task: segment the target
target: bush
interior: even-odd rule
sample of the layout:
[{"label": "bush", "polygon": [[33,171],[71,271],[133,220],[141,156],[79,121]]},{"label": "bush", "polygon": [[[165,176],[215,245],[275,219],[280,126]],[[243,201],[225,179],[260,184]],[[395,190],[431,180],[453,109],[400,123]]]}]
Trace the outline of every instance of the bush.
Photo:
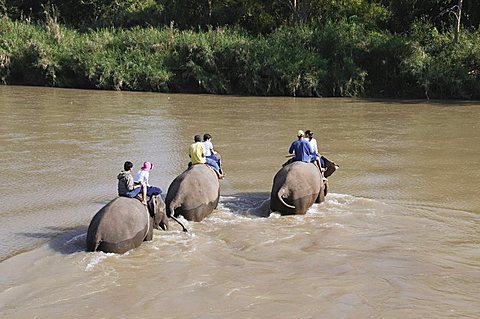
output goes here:
[{"label": "bush", "polygon": [[324,94],[327,96],[363,96],[365,89],[365,81],[367,74],[366,70],[359,64],[359,59],[362,55],[365,49],[366,33],[363,25],[343,21],[336,23],[329,23],[322,27],[316,29],[312,37],[312,44],[317,52],[326,60],[325,78],[323,79],[325,90]]},{"label": "bush", "polygon": [[41,25],[24,22],[13,22],[3,17],[0,21],[0,82],[7,84],[15,84],[142,91],[295,96],[337,96],[480,99],[480,32],[463,32],[459,43],[453,43],[451,34],[439,32],[428,24],[417,23],[408,36],[370,29],[363,23],[341,21],[316,28],[296,27],[285,27],[265,36],[252,36],[239,29],[211,29],[205,32],[181,31],[170,28],[101,29],[83,33],[63,27],[54,18]]}]

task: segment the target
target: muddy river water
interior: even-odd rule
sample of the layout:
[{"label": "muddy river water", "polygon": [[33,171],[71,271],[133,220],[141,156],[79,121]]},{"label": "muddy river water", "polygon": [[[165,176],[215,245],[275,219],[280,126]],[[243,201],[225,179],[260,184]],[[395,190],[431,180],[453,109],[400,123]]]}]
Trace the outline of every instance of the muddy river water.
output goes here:
[{"label": "muddy river water", "polygon": [[[0,220],[0,318],[352,318],[479,318],[480,308],[480,103],[468,102],[276,98],[112,92],[2,86],[0,90],[0,162],[2,166]],[[84,252],[86,231],[92,216],[116,195],[116,176],[127,159],[138,169],[143,161],[152,161],[156,167],[150,172],[150,182],[166,191],[172,180],[186,168],[188,147],[194,134],[210,133],[216,149],[222,154],[226,176],[221,182],[221,198],[218,208],[200,224],[183,220],[190,232],[184,234],[174,222],[168,232],[155,231],[153,240],[123,255]],[[314,205],[305,216],[282,217],[274,213],[268,216],[268,199],[274,175],[284,161],[289,146],[299,129],[313,129],[321,153],[341,166],[329,179],[330,192],[324,203]]]}]

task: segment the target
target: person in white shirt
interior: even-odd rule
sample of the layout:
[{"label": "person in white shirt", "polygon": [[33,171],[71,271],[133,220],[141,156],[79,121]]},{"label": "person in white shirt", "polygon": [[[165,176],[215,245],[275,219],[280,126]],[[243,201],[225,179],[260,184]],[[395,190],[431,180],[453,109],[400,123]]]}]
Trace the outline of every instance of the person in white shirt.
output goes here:
[{"label": "person in white shirt", "polygon": [[140,170],[138,170],[134,177],[134,183],[137,184],[141,184],[142,186],[145,190],[145,194],[149,196],[156,195],[160,195],[162,192],[161,188],[155,186],[151,186],[149,183],[149,174],[150,170],[154,167],[153,163],[149,162],[144,162],[143,165]]},{"label": "person in white shirt", "polygon": [[153,168],[153,164],[149,162],[144,162],[143,165],[140,170],[138,170],[134,177],[134,182],[137,183],[141,183],[141,182],[145,183],[146,186],[151,186],[148,184],[149,178],[149,171]]},{"label": "person in white shirt", "polygon": [[219,173],[223,176],[225,175],[222,168],[221,164],[221,160],[216,155],[218,154],[214,149],[213,145],[211,141],[212,137],[210,134],[206,133],[203,137],[203,141],[205,150],[205,157],[214,160],[217,164],[219,168]]},{"label": "person in white shirt", "polygon": [[311,147],[313,151],[316,155],[316,160],[317,165],[322,172],[326,170],[325,169],[321,164],[321,156],[318,151],[318,146],[317,142],[315,138],[313,138],[313,131],[309,130],[306,130],[305,133],[306,140],[309,142]]}]

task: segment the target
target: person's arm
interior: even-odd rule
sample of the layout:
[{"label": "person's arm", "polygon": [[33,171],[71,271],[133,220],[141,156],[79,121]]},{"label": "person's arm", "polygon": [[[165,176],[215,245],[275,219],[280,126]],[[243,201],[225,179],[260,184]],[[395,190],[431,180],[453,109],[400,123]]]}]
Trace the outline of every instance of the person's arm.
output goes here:
[{"label": "person's arm", "polygon": [[145,184],[148,188],[150,186],[149,183],[149,174],[148,170],[145,174],[145,180],[144,178]]},{"label": "person's arm", "polygon": [[312,148],[314,152],[317,156],[319,155],[318,150],[318,145],[316,140],[312,141],[315,143],[312,144]]},{"label": "person's arm", "polygon": [[141,187],[141,185],[139,184],[134,184],[133,178],[131,174],[128,174],[126,177],[126,184],[128,191],[130,191],[139,187]]},{"label": "person's arm", "polygon": [[290,147],[288,152],[290,153],[288,154],[293,154],[293,147],[294,143],[291,143]]},{"label": "person's arm", "polygon": [[210,149],[212,154],[217,154],[217,153],[214,149],[213,143],[210,142],[210,147],[211,145]]},{"label": "person's arm", "polygon": [[316,153],[313,148],[311,144],[309,143],[308,143],[310,154],[308,155],[316,155]]}]

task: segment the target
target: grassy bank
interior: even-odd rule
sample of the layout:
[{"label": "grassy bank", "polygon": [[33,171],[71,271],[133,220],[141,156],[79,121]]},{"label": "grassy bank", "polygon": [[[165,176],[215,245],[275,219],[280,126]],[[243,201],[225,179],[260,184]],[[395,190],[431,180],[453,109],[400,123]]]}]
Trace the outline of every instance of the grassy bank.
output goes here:
[{"label": "grassy bank", "polygon": [[234,29],[220,29],[204,32],[180,31],[168,28],[103,29],[83,33],[63,27],[54,21],[49,21],[43,25],[12,21],[6,18],[0,20],[0,81],[5,84],[11,84],[118,90],[255,95],[384,97],[456,99],[480,99],[480,32],[464,32],[458,44],[452,43],[452,34],[441,34],[428,25],[417,24],[408,36],[391,34],[385,31],[370,30],[362,25],[348,22],[329,24],[321,28],[284,28],[264,36],[253,36]]}]

